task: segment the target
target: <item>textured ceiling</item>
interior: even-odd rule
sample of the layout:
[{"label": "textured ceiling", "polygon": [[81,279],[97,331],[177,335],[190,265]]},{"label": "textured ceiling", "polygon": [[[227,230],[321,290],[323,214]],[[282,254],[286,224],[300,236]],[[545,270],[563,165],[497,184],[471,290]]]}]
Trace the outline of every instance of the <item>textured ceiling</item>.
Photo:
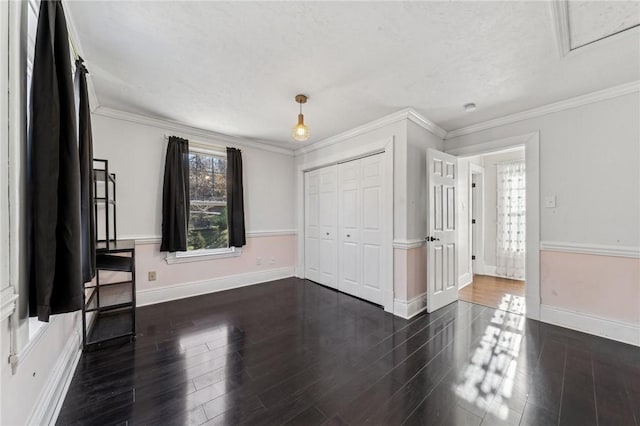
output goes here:
[{"label": "textured ceiling", "polygon": [[[448,131],[583,94],[640,79],[639,32],[610,44],[561,58],[556,49],[550,5],[546,2],[115,2],[70,2],[65,3],[75,24],[101,106],[167,119],[227,134],[270,140],[281,146],[297,147],[322,139],[410,106]],[[313,137],[305,144],[290,139],[298,108],[293,97],[298,93],[310,95],[303,111]],[[478,106],[475,112],[465,114],[462,105],[474,101]]]},{"label": "textured ceiling", "polygon": [[636,1],[626,1],[622,2],[614,1],[610,2],[598,1],[569,1],[567,6],[570,34],[570,48],[574,49],[634,27],[640,25],[640,2]]}]

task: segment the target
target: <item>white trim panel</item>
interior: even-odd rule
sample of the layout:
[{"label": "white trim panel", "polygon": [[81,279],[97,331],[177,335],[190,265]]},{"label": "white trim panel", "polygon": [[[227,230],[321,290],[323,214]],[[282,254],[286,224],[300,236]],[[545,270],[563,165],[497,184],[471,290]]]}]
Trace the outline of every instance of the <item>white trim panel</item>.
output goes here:
[{"label": "white trim panel", "polygon": [[426,292],[407,301],[400,300],[398,299],[394,299],[394,303],[393,314],[400,317],[405,319],[409,319],[423,312],[426,308]]},{"label": "white trim panel", "polygon": [[289,236],[298,234],[296,229],[284,229],[282,230],[268,230],[246,231],[246,237],[249,238],[270,237],[277,236]]},{"label": "white trim panel", "polygon": [[147,289],[138,291],[136,296],[137,306],[143,306],[175,300],[221,291],[233,289],[294,276],[294,267],[281,268],[235,275],[207,280],[184,283],[158,288]]},{"label": "white trim panel", "polygon": [[636,246],[618,246],[594,244],[589,244],[562,242],[542,241],[540,244],[540,249],[545,251],[564,252],[579,254],[583,254],[618,257],[639,258],[640,260],[640,247]]},{"label": "white trim panel", "polygon": [[447,132],[446,139],[451,139],[456,137],[473,133],[544,115],[553,113],[608,99],[625,95],[640,91],[640,81],[635,81],[610,88],[571,98],[539,107],[480,123]]},{"label": "white trim panel", "polygon": [[27,424],[32,425],[46,425],[55,424],[58,415],[63,403],[72,378],[81,355],[80,344],[80,338],[78,330],[74,330],[71,334],[68,340],[39,396],[37,401],[34,405],[34,410],[30,415]]},{"label": "white trim panel", "polygon": [[410,240],[394,240],[393,243],[393,247],[395,248],[404,250],[408,250],[421,247],[425,245],[425,240],[421,239],[412,239]]},{"label": "white trim panel", "polygon": [[640,326],[633,324],[585,314],[544,304],[540,306],[540,318],[543,322],[587,333],[637,346],[640,346]]}]

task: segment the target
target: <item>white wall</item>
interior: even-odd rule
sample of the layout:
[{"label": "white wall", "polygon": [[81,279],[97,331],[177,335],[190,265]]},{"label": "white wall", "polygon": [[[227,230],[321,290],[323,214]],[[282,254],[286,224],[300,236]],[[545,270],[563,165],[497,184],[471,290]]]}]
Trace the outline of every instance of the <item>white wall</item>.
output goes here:
[{"label": "white wall", "polygon": [[481,260],[491,269],[496,267],[497,225],[497,164],[503,162],[519,160],[524,160],[524,148],[518,150],[488,155],[481,157],[484,170],[484,183],[483,187],[484,199],[484,213],[483,217],[484,225],[484,259]]},{"label": "white wall", "polygon": [[[453,138],[445,141],[445,149],[449,150],[537,132],[540,139],[540,234],[541,246],[540,281],[541,315],[542,320],[640,345],[640,197],[640,93],[628,94]],[[544,208],[544,198],[556,196],[556,208]]]},{"label": "white wall", "polygon": [[540,181],[541,201],[546,196],[557,195],[557,205],[555,209],[541,209],[541,240],[626,246],[640,246],[640,240],[640,129],[640,101],[638,92],[562,111],[446,140],[445,149],[450,150],[456,148],[528,133],[540,131]]},{"label": "white wall", "polygon": [[407,194],[407,239],[412,240],[412,239],[423,240],[427,235],[427,195],[426,172],[426,157],[427,149],[430,148],[443,151],[443,140],[410,120],[407,125],[407,157],[406,162],[407,184],[406,188]]},{"label": "white wall", "polygon": [[[116,173],[117,185],[117,216],[118,238],[145,237],[159,237],[161,233],[162,188],[167,141],[165,135],[175,135],[199,142],[225,146],[224,142],[173,131],[164,128],[132,122],[100,115],[99,111],[92,115],[94,146],[94,157],[109,160],[110,172]],[[240,147],[243,156],[246,231],[291,230],[295,228],[293,156],[271,152],[254,148]]]}]

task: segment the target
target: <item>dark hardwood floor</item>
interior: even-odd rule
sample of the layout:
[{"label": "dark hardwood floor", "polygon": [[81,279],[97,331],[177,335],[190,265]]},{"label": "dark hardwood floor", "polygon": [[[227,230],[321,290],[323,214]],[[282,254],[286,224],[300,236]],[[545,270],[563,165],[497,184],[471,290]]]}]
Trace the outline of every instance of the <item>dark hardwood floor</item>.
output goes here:
[{"label": "dark hardwood floor", "polygon": [[638,348],[526,319],[520,315],[460,301],[431,314],[422,314],[408,321],[396,318],[373,305],[304,280],[294,278],[137,309],[138,340],[83,354],[58,419],[58,424],[126,425],[273,424],[320,425],[370,424],[489,425],[638,425],[640,420],[640,348]]}]

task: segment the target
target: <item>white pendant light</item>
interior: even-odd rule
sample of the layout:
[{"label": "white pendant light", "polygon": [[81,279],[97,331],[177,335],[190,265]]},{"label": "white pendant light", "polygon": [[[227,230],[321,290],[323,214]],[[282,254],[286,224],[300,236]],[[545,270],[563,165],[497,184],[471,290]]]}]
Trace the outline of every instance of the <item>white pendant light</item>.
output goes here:
[{"label": "white pendant light", "polygon": [[292,132],[292,137],[296,140],[301,141],[305,141],[309,138],[310,134],[309,128],[304,123],[304,117],[302,113],[302,104],[306,102],[308,98],[306,95],[298,94],[295,98],[296,102],[300,104],[300,111],[298,115],[298,123],[293,127]]}]

